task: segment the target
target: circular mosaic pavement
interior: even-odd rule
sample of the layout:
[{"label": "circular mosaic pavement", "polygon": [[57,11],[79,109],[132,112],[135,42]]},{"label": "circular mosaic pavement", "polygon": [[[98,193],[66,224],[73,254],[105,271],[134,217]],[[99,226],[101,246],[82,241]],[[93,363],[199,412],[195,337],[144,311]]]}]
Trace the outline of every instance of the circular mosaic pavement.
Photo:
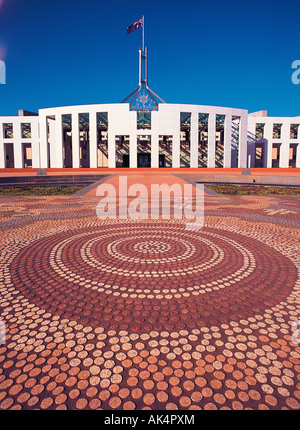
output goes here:
[{"label": "circular mosaic pavement", "polygon": [[247,318],[284,299],[291,291],[297,278],[296,267],[284,256],[270,247],[255,240],[219,229],[205,228],[198,232],[186,232],[184,224],[168,224],[163,222],[155,224],[147,223],[75,230],[45,237],[20,250],[13,260],[10,267],[11,281],[29,301],[56,315],[75,320],[85,325],[148,332],[152,330],[175,330],[215,325],[232,319]]},{"label": "circular mosaic pavement", "polygon": [[299,374],[300,366],[300,348],[292,343],[290,325],[299,315],[299,295],[298,261],[292,246],[276,243],[274,232],[267,224],[253,232],[248,221],[236,228],[237,218],[218,223],[214,217],[207,217],[205,228],[198,231],[187,231],[184,224],[177,221],[157,221],[100,223],[90,217],[78,227],[70,217],[67,228],[59,227],[49,231],[46,220],[40,224],[46,228],[36,237],[15,237],[1,246],[1,315],[7,326],[7,344],[0,346],[0,409],[7,409],[193,409],[264,409],[299,408],[300,390]]}]

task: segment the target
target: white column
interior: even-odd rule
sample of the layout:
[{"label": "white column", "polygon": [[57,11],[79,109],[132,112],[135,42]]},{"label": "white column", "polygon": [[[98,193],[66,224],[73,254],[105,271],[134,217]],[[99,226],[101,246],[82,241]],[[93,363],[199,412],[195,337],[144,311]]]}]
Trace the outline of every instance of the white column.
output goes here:
[{"label": "white column", "polygon": [[198,113],[196,112],[192,112],[191,115],[191,123],[190,144],[190,167],[193,168],[198,168]]},{"label": "white column", "polygon": [[134,133],[129,135],[129,167],[132,168],[136,168],[137,166],[137,134]]},{"label": "white column", "polygon": [[232,125],[232,115],[228,114],[225,115],[224,128],[224,154],[223,167],[226,168],[230,168],[231,166],[231,145],[232,133],[231,129]]},{"label": "white column", "polygon": [[3,133],[3,123],[0,123],[0,168],[5,168],[5,154],[4,150]]},{"label": "white column", "polygon": [[75,168],[79,168],[80,166],[80,148],[79,127],[79,115],[77,111],[76,113],[72,113],[72,167]]},{"label": "white column", "polygon": [[[115,134],[112,133],[108,131],[108,167],[111,168],[115,168],[116,166],[116,155],[115,138]],[[130,137],[130,143],[131,141],[131,135]]]},{"label": "white column", "polygon": [[38,127],[38,123],[38,121],[31,122],[31,139],[32,159],[32,167],[35,168],[39,168],[40,166],[40,147],[39,142]]},{"label": "white column", "polygon": [[49,147],[50,159],[50,163],[49,163],[51,168],[55,168],[56,166],[56,161],[57,157],[56,152],[56,123],[55,119],[50,118],[48,119],[49,135]]},{"label": "white column", "polygon": [[151,167],[154,168],[158,168],[159,166],[159,135],[155,133],[156,134],[152,134],[151,139]]},{"label": "white column", "polygon": [[48,141],[47,124],[47,120],[46,116],[39,114],[39,137],[40,141],[39,142],[40,154],[39,167],[42,168],[48,168],[48,162],[49,164],[48,155]]},{"label": "white column", "polygon": [[[133,168],[137,167],[137,137],[136,133],[133,133],[129,135],[129,167],[133,167]],[[152,145],[152,142],[151,143]],[[115,151],[116,153],[116,150]]]},{"label": "white column", "polygon": [[89,124],[90,130],[89,134],[90,138],[90,167],[92,168],[96,168],[98,167],[97,156],[97,116],[96,112],[89,112]]},{"label": "white column", "polygon": [[[172,153],[172,167],[175,168],[180,168],[180,131],[176,130],[177,131],[173,134]],[[180,128],[178,125],[178,129],[180,130]],[[178,123],[180,124],[180,120]]]},{"label": "white column", "polygon": [[[268,168],[269,151],[269,145],[266,139],[264,139],[265,142],[263,146],[263,168]],[[271,149],[271,159],[272,157],[272,147]],[[272,163],[271,164],[272,166]]]},{"label": "white column", "polygon": [[290,124],[286,122],[282,124],[281,133],[281,141],[282,141],[280,149],[279,162],[279,167],[282,168],[288,168],[289,166],[289,160],[290,140]]},{"label": "white column", "polygon": [[215,113],[211,113],[209,114],[208,125],[208,156],[207,167],[211,168],[213,167],[214,169],[215,165],[215,152],[216,138],[215,140],[216,134],[216,115]]},{"label": "white column", "polygon": [[248,116],[246,115],[242,115],[240,119],[239,140],[238,164],[238,167],[242,168],[246,168],[247,166],[247,138],[248,120]]},{"label": "white column", "polygon": [[23,168],[23,157],[21,139],[21,125],[19,121],[15,122],[17,121],[13,122],[13,137],[14,157],[14,167],[17,168]]},{"label": "white column", "polygon": [[[296,149],[296,161],[295,166],[296,168],[300,168],[300,143],[298,143]],[[0,138],[1,140],[1,136]]]},{"label": "white column", "polygon": [[62,118],[62,114],[56,114],[55,117],[55,144],[56,148],[55,155],[56,155],[55,166],[57,168],[62,168],[63,166],[63,133]]},{"label": "white column", "polygon": [[265,123],[264,130],[264,137],[267,141],[265,145],[267,145],[267,160],[265,160],[264,165],[264,167],[271,168],[272,166],[272,162],[273,142],[273,126],[272,122],[269,121]]}]

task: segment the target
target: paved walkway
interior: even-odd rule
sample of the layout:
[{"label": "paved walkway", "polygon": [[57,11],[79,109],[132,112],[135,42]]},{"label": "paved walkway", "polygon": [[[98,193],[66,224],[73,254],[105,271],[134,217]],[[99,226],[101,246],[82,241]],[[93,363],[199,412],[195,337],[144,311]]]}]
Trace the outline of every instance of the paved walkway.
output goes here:
[{"label": "paved walkway", "polygon": [[50,184],[56,180],[63,182],[65,177],[69,175],[69,180],[73,175],[73,180],[79,182],[81,178],[86,181],[88,177],[106,175],[133,175],[142,176],[144,181],[146,177],[169,177],[173,175],[179,175],[189,181],[206,183],[213,182],[236,183],[251,183],[272,185],[285,185],[300,186],[300,168],[253,168],[249,169],[235,168],[154,168],[138,168],[134,169],[126,168],[66,168],[60,169],[50,168],[41,170],[28,168],[26,169],[0,169],[0,183],[6,178],[8,183],[17,181],[25,184],[31,181],[45,183],[48,179]]},{"label": "paved walkway", "polygon": [[[176,187],[172,189],[174,189],[175,195],[184,194],[184,186],[190,183],[195,186],[194,182],[183,179],[181,175],[168,172],[164,173],[160,172],[149,172],[149,168],[146,173],[132,172],[128,171],[125,173],[119,173],[113,174],[106,180],[100,182],[110,184],[114,186],[118,194],[120,189],[122,193],[124,184],[128,191],[132,185],[138,185],[142,186],[141,192],[147,194],[147,197],[151,195],[152,186],[155,185],[161,186],[160,185],[164,184],[170,187],[177,184],[179,193],[176,193]],[[82,195],[91,195],[96,196],[97,192],[98,184],[95,184],[95,186],[90,186],[85,194],[85,190],[82,190]],[[162,193],[164,194],[169,193],[168,187],[164,190],[162,187]],[[191,190],[194,190],[194,187],[191,187]],[[208,194],[209,190],[206,190],[207,195]]]},{"label": "paved walkway", "polygon": [[[93,189],[88,196],[68,197],[0,197],[1,226],[0,245],[0,317],[6,333],[6,343],[0,346],[0,409],[96,409],[113,410],[148,409],[300,409],[300,349],[297,337],[298,321],[300,317],[299,292],[299,240],[300,206],[298,197],[247,197],[205,196],[205,225],[200,231],[186,231],[184,220],[170,219],[130,221],[126,219],[105,221],[97,219],[96,210],[99,199]],[[167,176],[169,181],[183,184],[178,177]],[[147,188],[158,177],[147,177]],[[144,179],[131,176],[128,184]],[[111,184],[117,184],[118,176],[109,178]]]}]

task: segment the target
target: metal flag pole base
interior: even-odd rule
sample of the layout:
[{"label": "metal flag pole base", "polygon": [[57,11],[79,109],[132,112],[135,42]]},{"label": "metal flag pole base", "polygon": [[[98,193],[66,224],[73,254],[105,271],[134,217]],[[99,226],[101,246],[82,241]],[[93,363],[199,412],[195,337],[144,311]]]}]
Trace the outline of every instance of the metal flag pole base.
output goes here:
[{"label": "metal flag pole base", "polygon": [[139,48],[139,86],[120,103],[124,103],[130,99],[129,103],[130,105],[130,110],[143,111],[147,111],[158,110],[158,100],[163,103],[166,103],[161,97],[148,87],[148,81],[148,48],[144,46],[144,15],[142,19],[129,28],[135,27],[136,28],[140,28],[140,26],[134,26],[138,23],[142,22],[142,48],[143,49]]},{"label": "metal flag pole base", "polygon": [[146,85],[147,88],[150,93],[151,93],[156,97],[163,103],[168,103],[161,98],[161,97],[148,87],[148,85]]},{"label": "metal flag pole base", "polygon": [[131,96],[137,95],[137,94],[139,91],[141,87],[141,85],[136,89],[122,101],[121,102],[121,103],[125,103]]}]

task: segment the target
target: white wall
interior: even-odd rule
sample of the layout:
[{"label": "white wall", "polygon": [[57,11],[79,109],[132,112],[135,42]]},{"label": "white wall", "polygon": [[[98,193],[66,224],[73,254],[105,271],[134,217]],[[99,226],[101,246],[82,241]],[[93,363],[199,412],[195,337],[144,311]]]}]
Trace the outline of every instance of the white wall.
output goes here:
[{"label": "white wall", "polygon": [[[272,143],[281,143],[280,167],[288,167],[289,161],[289,148],[290,142],[300,144],[300,128],[298,139],[290,139],[290,124],[300,123],[300,117],[289,118],[279,117],[267,117],[264,111],[249,115],[247,110],[224,107],[201,105],[175,104],[159,104],[159,110],[151,113],[151,129],[137,130],[137,112],[129,110],[129,104],[99,104],[95,105],[84,105],[39,109],[39,116],[32,116],[0,117],[0,167],[5,167],[4,150],[4,143],[12,142],[14,146],[14,167],[23,167],[22,152],[22,142],[31,142],[33,158],[32,163],[34,168],[52,166],[60,169],[63,165],[62,137],[62,115],[70,114],[72,118],[72,164],[74,168],[78,168],[80,163],[79,156],[79,124],[78,117],[80,113],[89,113],[90,141],[90,167],[97,167],[97,112],[108,112],[108,167],[115,167],[116,163],[115,145],[116,135],[128,135],[130,139],[130,167],[137,167],[137,135],[151,135],[151,167],[158,167],[159,153],[159,135],[165,135],[172,136],[172,167],[180,167],[180,112],[186,112],[191,113],[190,154],[190,167],[198,167],[198,114],[209,114],[208,135],[208,167],[215,167],[215,121],[216,115],[225,115],[224,134],[224,154],[223,167],[231,167],[231,129],[232,117],[236,116],[240,118],[239,148],[238,167],[247,167],[249,154],[251,159],[251,167],[255,162],[255,144],[248,148],[247,143],[247,136],[248,132],[255,134],[255,123],[265,123],[265,137],[267,141],[267,156],[265,162],[265,167],[272,167]],[[3,139],[3,123],[13,123],[13,139]],[[21,123],[31,123],[31,139],[21,139]],[[273,123],[282,123],[282,135],[280,140],[273,139]],[[300,151],[298,145],[297,158],[297,166],[300,167],[299,155]],[[50,132],[48,152],[48,138],[47,133],[48,127]],[[55,120],[46,120],[50,116],[54,116]]]},{"label": "white wall", "polygon": [[[39,147],[39,120],[38,116],[11,116],[7,117],[0,117],[0,168],[5,167],[5,158],[4,143],[13,143],[14,153],[14,168],[23,168],[23,158],[22,143],[31,143],[32,153],[32,163],[34,168],[39,167],[39,158],[40,154]],[[31,138],[21,138],[21,123],[31,123]],[[5,123],[13,123],[13,138],[4,138],[3,127]]]},{"label": "white wall", "polygon": [[[173,137],[172,152],[172,167],[180,167],[180,112],[188,112],[192,113],[191,130],[191,142],[190,167],[198,167],[198,113],[209,113],[209,128],[208,167],[215,167],[215,118],[217,114],[225,115],[226,121],[226,129],[224,147],[224,166],[230,167],[231,157],[231,116],[241,116],[241,127],[239,158],[239,167],[246,167],[247,157],[246,138],[248,110],[220,107],[197,105],[169,104],[159,104],[159,110],[151,113],[151,129],[137,130],[137,112],[129,110],[129,104],[102,104],[98,105],[87,105],[40,109],[39,114],[44,124],[46,116],[54,116],[59,120],[54,133],[60,132],[61,128],[60,118],[62,114],[72,114],[73,154],[73,167],[79,167],[79,152],[78,117],[79,113],[89,113],[90,123],[90,167],[96,167],[96,112],[108,112],[108,166],[112,168],[116,166],[115,147],[115,137],[119,135],[128,135],[130,139],[130,167],[137,167],[137,135],[151,135],[151,167],[158,167],[159,135],[169,135]],[[62,157],[61,152],[61,140],[55,137],[55,152],[51,157],[51,167],[59,167],[62,163],[57,159]],[[41,146],[46,152],[46,143],[41,141]],[[47,160],[45,153],[41,160]]]},{"label": "white wall", "polygon": [[[299,149],[300,147],[300,117],[277,117],[255,116],[248,116],[248,130],[255,135],[256,124],[265,124],[264,129],[264,138],[266,141],[267,149],[267,153],[264,167],[272,168],[272,154],[273,144],[280,143],[279,167],[285,168],[289,168],[289,154],[290,144],[298,144],[297,150],[296,167],[300,167]],[[290,139],[290,130],[291,124],[299,124],[298,133],[298,139]],[[273,124],[282,124],[281,131],[281,138],[277,139],[273,138]],[[251,167],[254,167],[255,163],[255,152],[251,159]]]}]

